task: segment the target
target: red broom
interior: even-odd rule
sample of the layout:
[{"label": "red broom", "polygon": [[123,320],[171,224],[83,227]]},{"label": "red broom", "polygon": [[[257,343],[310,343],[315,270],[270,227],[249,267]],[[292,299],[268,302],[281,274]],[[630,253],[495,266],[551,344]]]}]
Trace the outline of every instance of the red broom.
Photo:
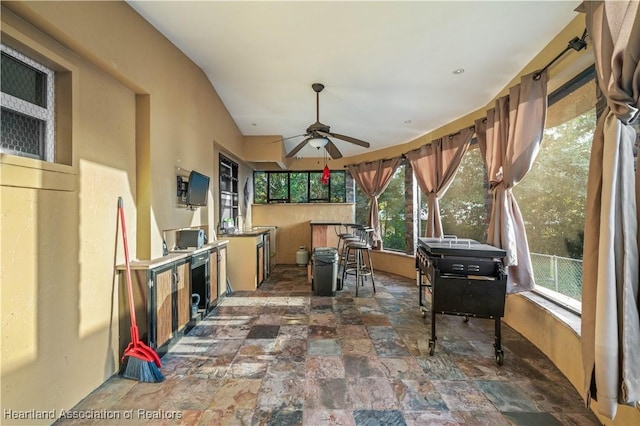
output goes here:
[{"label": "red broom", "polygon": [[156,352],[139,340],[139,334],[135,314],[129,256],[123,204],[122,197],[118,197],[118,203],[119,215],[122,228],[123,241],[124,247],[128,296],[131,324],[130,332],[131,336],[131,341],[125,350],[121,360],[124,363],[127,357],[127,364],[122,376],[127,378],[144,382],[162,382],[165,378],[159,369],[161,362]]}]

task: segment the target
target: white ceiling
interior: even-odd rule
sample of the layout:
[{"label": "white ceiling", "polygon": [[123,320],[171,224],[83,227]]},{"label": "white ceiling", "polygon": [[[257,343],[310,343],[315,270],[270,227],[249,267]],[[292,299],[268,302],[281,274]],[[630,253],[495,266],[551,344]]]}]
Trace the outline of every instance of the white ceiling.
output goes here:
[{"label": "white ceiling", "polygon": [[[320,121],[331,127],[331,132],[350,136],[369,142],[372,150],[407,142],[488,104],[541,49],[577,15],[574,11],[580,1],[336,1],[136,1],[127,0],[131,6],[204,70],[243,135],[281,135],[286,138],[305,133],[306,128],[316,121],[316,95],[311,86],[315,81],[326,85],[320,96]],[[333,138],[333,142],[346,157],[362,153],[367,149]],[[297,154],[303,157],[323,156],[323,151],[307,146]],[[305,138],[300,136],[283,142],[288,152]],[[458,76],[452,72],[460,67],[466,71]]]}]

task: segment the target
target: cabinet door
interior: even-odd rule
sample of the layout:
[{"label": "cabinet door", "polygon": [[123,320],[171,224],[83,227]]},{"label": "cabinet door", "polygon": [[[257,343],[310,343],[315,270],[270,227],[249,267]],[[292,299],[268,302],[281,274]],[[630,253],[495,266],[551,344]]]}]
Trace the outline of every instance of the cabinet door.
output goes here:
[{"label": "cabinet door", "polygon": [[265,256],[264,250],[264,246],[262,243],[257,246],[257,268],[258,272],[257,277],[257,285],[260,285],[264,280],[264,254]]},{"label": "cabinet door", "polygon": [[226,258],[227,254],[227,247],[219,247],[218,250],[218,295],[223,297],[226,293],[227,268],[227,262]]},{"label": "cabinet door", "polygon": [[210,296],[209,305],[207,309],[209,311],[213,309],[217,305],[218,289],[218,250],[211,250],[210,254],[209,271],[209,289],[208,293]]},{"label": "cabinet door", "polygon": [[270,274],[270,234],[266,232],[263,236],[263,245],[264,243],[263,252],[263,257],[264,279],[269,278]]},{"label": "cabinet door", "polygon": [[[149,345],[152,341],[155,345],[155,337],[150,321],[153,316],[149,314],[151,312],[147,303],[151,300],[149,283],[151,279],[148,275],[148,270],[133,269],[131,272],[131,279],[132,283],[131,288],[133,295],[133,302],[136,320],[140,339]],[[119,354],[123,353],[125,349],[131,341],[131,315],[129,301],[129,296],[126,273],[125,271],[119,271],[119,332],[120,336],[119,341]]]},{"label": "cabinet door", "polygon": [[176,286],[176,319],[177,317],[176,331],[181,331],[189,322],[191,318],[191,294],[190,271],[190,265],[187,261],[176,264],[175,268]]},{"label": "cabinet door", "polygon": [[275,227],[271,229],[270,234],[270,250],[269,254],[270,260],[270,270],[274,269],[276,265],[276,236],[277,230]]},{"label": "cabinet door", "polygon": [[155,342],[156,347],[160,347],[169,341],[174,336],[173,317],[173,294],[174,268],[169,268],[155,273],[154,285],[155,301],[155,307],[153,312],[155,315]]}]

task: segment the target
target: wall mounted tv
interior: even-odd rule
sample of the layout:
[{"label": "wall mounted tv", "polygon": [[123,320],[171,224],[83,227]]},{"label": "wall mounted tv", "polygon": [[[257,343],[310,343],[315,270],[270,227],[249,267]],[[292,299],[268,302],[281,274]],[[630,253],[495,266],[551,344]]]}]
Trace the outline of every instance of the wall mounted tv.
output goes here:
[{"label": "wall mounted tv", "polygon": [[191,171],[189,176],[187,188],[186,205],[197,207],[207,205],[208,193],[210,178],[196,171]]}]

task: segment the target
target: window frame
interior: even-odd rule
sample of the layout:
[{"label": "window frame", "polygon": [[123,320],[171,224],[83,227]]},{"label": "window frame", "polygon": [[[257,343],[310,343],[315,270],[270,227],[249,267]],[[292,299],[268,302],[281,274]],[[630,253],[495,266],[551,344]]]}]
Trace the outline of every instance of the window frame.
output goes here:
[{"label": "window frame", "polygon": [[0,146],[0,153],[36,159],[52,163],[56,162],[55,152],[55,71],[49,68],[18,51],[0,42],[0,51],[13,59],[26,65],[27,66],[45,74],[46,78],[46,107],[42,107],[11,95],[4,92],[0,92],[0,105],[2,109],[6,109],[19,114],[42,121],[45,127],[43,140],[39,141],[40,149],[40,155],[36,155],[8,149],[4,147]]},{"label": "window frame", "polygon": [[[346,171],[342,170],[332,170],[331,174],[339,173],[344,174],[344,196],[342,201],[332,201],[331,178],[327,186],[327,196],[322,198],[311,198],[311,178],[318,178],[322,175],[322,171],[314,170],[292,170],[288,171],[284,170],[282,171],[254,171],[253,176],[254,194],[253,203],[262,205],[277,204],[306,204],[329,203],[348,203],[347,198],[347,186]],[[306,174],[306,201],[303,202],[291,200],[291,174]],[[271,191],[271,174],[287,174],[287,182],[287,196],[283,198],[272,198]],[[256,198],[257,194],[256,177],[259,174],[266,174],[266,202],[259,202]]]},{"label": "window frame", "polygon": [[[595,81],[597,86],[597,77],[594,64],[579,73],[547,96],[547,106],[548,108],[565,97],[569,95],[591,81]],[[564,294],[534,283],[534,286],[531,292],[547,300],[552,303],[569,311],[578,316],[581,316],[581,301],[575,299]],[[594,104],[594,108],[598,108]]]}]

